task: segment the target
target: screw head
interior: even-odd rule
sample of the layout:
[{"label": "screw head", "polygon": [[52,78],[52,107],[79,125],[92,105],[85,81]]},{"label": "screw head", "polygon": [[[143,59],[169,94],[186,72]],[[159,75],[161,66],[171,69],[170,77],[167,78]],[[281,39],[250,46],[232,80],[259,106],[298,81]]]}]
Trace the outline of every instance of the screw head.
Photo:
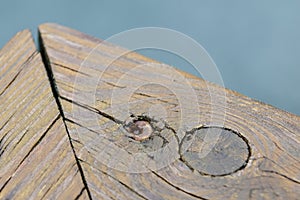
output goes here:
[{"label": "screw head", "polygon": [[136,118],[137,117],[131,117],[127,120],[126,121],[124,127],[127,131],[130,137],[131,137],[137,141],[141,141],[146,139],[150,137],[151,136],[153,132],[153,128],[149,122],[145,120]]}]

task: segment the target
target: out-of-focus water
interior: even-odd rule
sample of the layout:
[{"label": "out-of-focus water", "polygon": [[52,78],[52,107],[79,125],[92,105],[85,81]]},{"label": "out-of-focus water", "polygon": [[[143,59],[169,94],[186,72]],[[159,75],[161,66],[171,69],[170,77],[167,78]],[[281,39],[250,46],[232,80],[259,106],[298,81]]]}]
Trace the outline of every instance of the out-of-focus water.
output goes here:
[{"label": "out-of-focus water", "polygon": [[[36,0],[20,1],[12,0],[1,3],[0,12],[0,44],[1,48],[17,31],[30,27],[36,38],[37,26],[45,22],[54,22],[71,27],[100,38],[105,39],[119,32],[138,27],[153,26],[169,28],[179,31],[193,38],[207,50],[216,63],[220,71],[226,87],[293,113],[300,115],[300,94],[299,90],[300,82],[300,1],[296,0],[285,1],[269,0],[263,1],[259,0],[247,1],[234,0],[222,1],[212,0],[208,1],[194,0],[185,1],[181,0],[159,0],[143,1],[139,0],[123,1],[110,0],[106,1],[94,0],[86,1],[56,0],[46,1]],[[166,52],[145,50],[140,52],[156,59],[170,64],[190,73],[195,73],[192,67],[182,59]]]}]

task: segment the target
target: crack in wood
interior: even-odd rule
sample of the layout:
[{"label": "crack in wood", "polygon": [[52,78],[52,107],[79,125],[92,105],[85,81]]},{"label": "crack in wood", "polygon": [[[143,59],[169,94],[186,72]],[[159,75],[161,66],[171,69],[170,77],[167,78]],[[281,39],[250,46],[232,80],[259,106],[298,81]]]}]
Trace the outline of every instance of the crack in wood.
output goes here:
[{"label": "crack in wood", "polygon": [[[108,173],[102,170],[97,168],[92,168],[94,169],[101,172],[102,173],[106,175],[119,183],[125,187],[129,190],[134,193],[140,197],[144,199],[149,199],[147,198],[138,192],[136,191],[125,183],[124,183],[121,181],[115,178],[115,177]],[[92,167],[93,166],[89,165],[91,164],[83,160],[80,161],[83,162]]]},{"label": "crack in wood", "polygon": [[89,199],[92,200],[92,196],[90,191],[81,165],[76,154],[72,141],[71,137],[66,124],[65,120],[65,116],[63,111],[62,106],[59,99],[59,92],[56,85],[55,79],[53,75],[52,69],[50,63],[50,61],[46,52],[44,45],[43,40],[40,33],[39,34],[39,43],[40,51],[45,68],[47,72],[48,77],[52,91],[54,97],[61,116],[62,116],[65,129],[67,133],[70,145],[72,149],[73,154],[82,179],[82,181],[86,189]]},{"label": "crack in wood", "polygon": [[108,119],[109,119],[118,124],[124,124],[124,122],[118,119],[117,119],[114,117],[99,110],[93,107],[91,107],[87,105],[82,104],[67,98],[63,96],[59,96],[61,99],[69,102],[73,104],[81,107],[88,110],[98,114]]},{"label": "crack in wood", "polygon": [[22,71],[24,69],[24,65],[25,67],[34,57],[34,56],[38,54],[40,52],[34,51],[24,62],[21,66],[19,70],[16,75],[12,78],[12,80],[8,83],[0,94],[1,97],[11,85],[16,79]]},{"label": "crack in wood", "polygon": [[73,69],[62,64],[57,64],[59,63],[52,62],[51,64],[64,68],[77,73],[81,74],[85,76],[90,77],[90,75],[80,71]]},{"label": "crack in wood", "polygon": [[120,86],[110,82],[102,80],[105,84],[118,88],[123,89],[127,87],[125,86]]},{"label": "crack in wood", "polygon": [[[276,170],[261,169],[261,165],[265,162],[261,161],[258,166],[258,169],[266,173],[268,173],[275,174],[284,178],[288,180],[297,184],[300,184],[300,181],[294,179],[282,173],[275,171]],[[265,156],[262,157],[255,160],[261,159],[268,160],[275,164],[276,165],[278,164],[271,159]]]},{"label": "crack in wood", "polygon": [[79,193],[74,199],[74,200],[78,200],[82,195],[86,188],[84,186]]},{"label": "crack in wood", "polygon": [[5,182],[1,188],[0,187],[0,192],[2,192],[2,191],[9,182],[11,180],[12,176],[10,176]]},{"label": "crack in wood", "polygon": [[60,115],[57,115],[57,116],[46,130],[41,136],[38,141],[34,144],[30,150],[21,161],[18,165],[16,169],[17,170],[20,166],[27,158],[38,145],[41,142],[48,132],[59,119],[60,117]]},{"label": "crack in wood", "polygon": [[267,173],[270,173],[278,175],[284,178],[297,184],[300,184],[300,182],[283,174],[280,173],[272,170],[260,170]]},{"label": "crack in wood", "polygon": [[[60,117],[60,115],[58,115],[49,126],[41,136],[37,142],[33,145],[29,151],[20,162],[17,166],[15,170],[16,172],[22,164],[34,150],[43,139],[46,135],[48,132],[58,120]],[[5,183],[0,190],[0,193],[4,188],[9,182],[13,176],[12,174]]]},{"label": "crack in wood", "polygon": [[202,200],[209,200],[209,199],[199,196],[184,190],[181,188],[173,184],[163,177],[158,174],[157,172],[153,171],[151,172],[154,174],[169,185],[178,190],[185,193],[186,194],[196,198],[198,198]]}]

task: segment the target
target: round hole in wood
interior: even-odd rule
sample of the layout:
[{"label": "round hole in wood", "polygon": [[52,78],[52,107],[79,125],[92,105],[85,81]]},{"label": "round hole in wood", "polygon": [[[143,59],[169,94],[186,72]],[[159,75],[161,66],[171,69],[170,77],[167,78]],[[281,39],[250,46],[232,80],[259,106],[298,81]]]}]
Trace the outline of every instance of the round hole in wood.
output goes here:
[{"label": "round hole in wood", "polygon": [[183,139],[180,148],[180,152],[182,161],[186,163],[191,169],[196,170],[203,175],[218,176],[222,176],[229,175],[242,169],[245,168],[249,160],[251,153],[250,147],[248,143],[247,139],[240,134],[232,130],[226,128],[214,127],[202,127],[193,130],[187,133]]}]

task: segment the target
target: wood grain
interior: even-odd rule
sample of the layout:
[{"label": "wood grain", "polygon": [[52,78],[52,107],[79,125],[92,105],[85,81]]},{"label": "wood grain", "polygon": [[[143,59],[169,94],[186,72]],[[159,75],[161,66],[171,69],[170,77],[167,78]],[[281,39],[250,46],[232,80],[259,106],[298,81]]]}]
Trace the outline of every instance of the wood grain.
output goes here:
[{"label": "wood grain", "polygon": [[[39,27],[41,48],[48,70],[52,71],[57,90],[56,94],[76,153],[80,160],[87,185],[93,199],[297,199],[300,195],[300,147],[300,117],[251,99],[235,92],[221,87],[152,60],[133,52],[128,52],[123,48],[107,43],[74,30],[55,24],[44,24]],[[194,167],[206,164],[188,154],[180,151],[187,135],[195,130],[210,127],[225,128],[237,133],[238,139],[244,139],[249,148],[234,149],[238,147],[223,142],[221,146],[227,150],[213,150],[219,154],[223,153],[229,158],[244,158],[245,162],[243,167],[218,175],[218,170],[226,169],[231,159],[225,159],[220,163],[214,156],[206,158],[207,165],[214,166],[212,173],[204,173]],[[148,117],[157,132],[148,140],[139,143],[128,136],[123,126],[130,115]],[[208,140],[217,140],[215,134],[207,134]],[[245,158],[245,150],[249,154],[249,159]],[[197,149],[197,144],[191,145]]]},{"label": "wood grain", "polygon": [[1,112],[0,125],[0,199],[88,199],[87,193],[80,174],[69,140],[66,130],[55,101],[40,54],[36,50],[31,34],[27,29],[16,34],[0,52],[0,108]]}]

